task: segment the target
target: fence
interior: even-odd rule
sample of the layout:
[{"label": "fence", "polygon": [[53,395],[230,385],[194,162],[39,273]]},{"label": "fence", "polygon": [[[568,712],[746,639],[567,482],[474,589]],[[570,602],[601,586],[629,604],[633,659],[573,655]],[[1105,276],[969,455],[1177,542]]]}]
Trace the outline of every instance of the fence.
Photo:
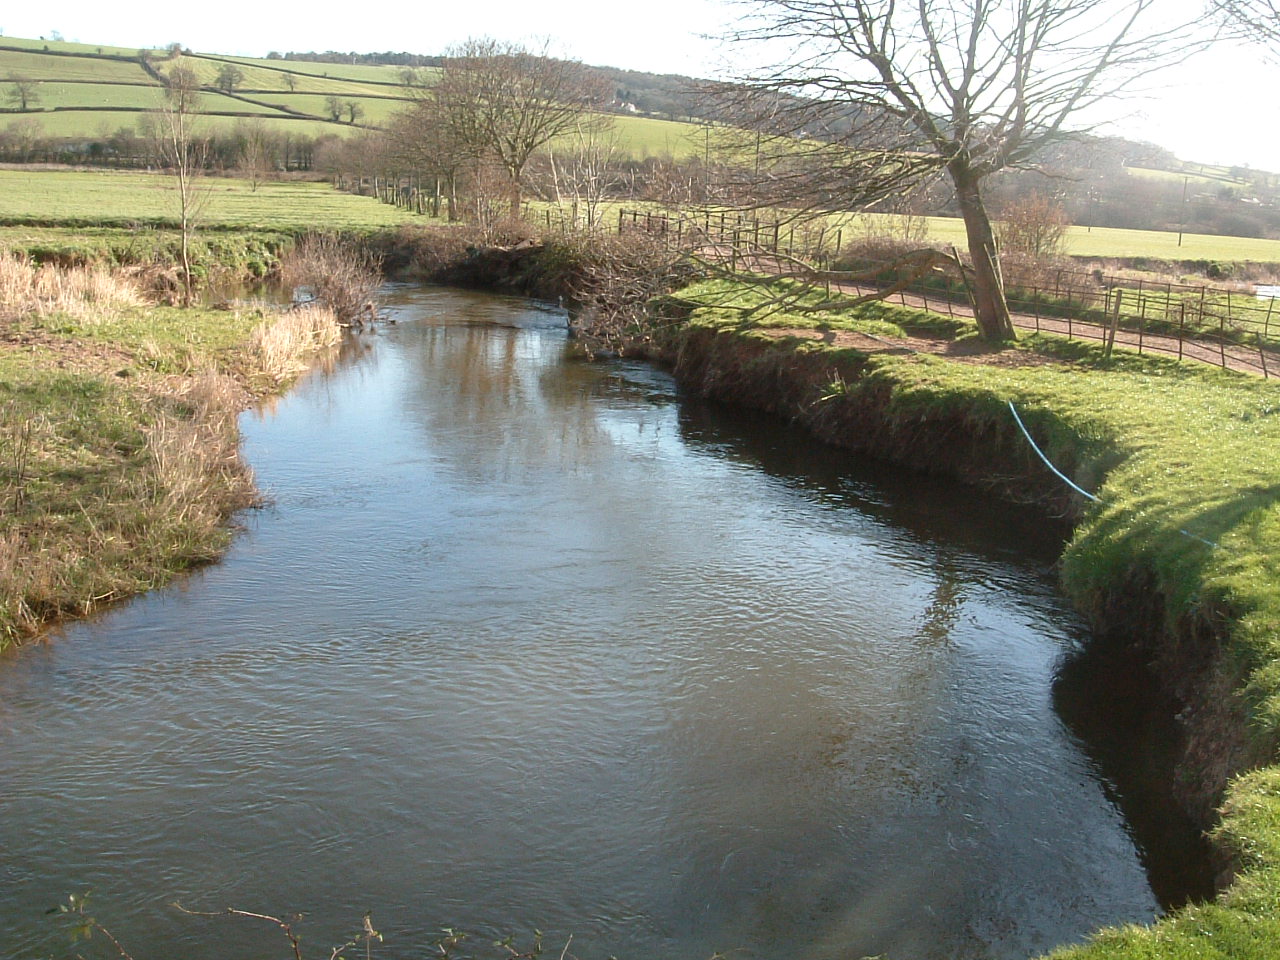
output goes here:
[{"label": "fence", "polygon": [[[1015,327],[1104,343],[1108,351],[1117,344],[1144,353],[1163,354],[1256,373],[1266,378],[1280,375],[1280,311],[1277,299],[1208,284],[1185,284],[1012,262],[1004,267],[1006,296]],[[702,210],[678,214],[618,209],[616,223],[618,234],[634,231],[660,236],[673,246],[715,250],[731,269],[747,266],[758,270],[777,266],[783,257],[812,265],[829,291],[844,289],[855,295],[893,287],[888,300],[958,318],[974,317],[967,281],[960,269],[935,268],[912,278],[893,262],[860,256],[853,246],[854,237],[842,227],[754,217],[735,212]],[[410,177],[341,179],[337,185],[422,214],[440,203],[438,182]],[[571,230],[572,220],[546,207],[539,218],[547,230]]]},{"label": "fence", "polygon": [[[1158,353],[1253,372],[1266,377],[1280,376],[1280,311],[1278,299],[1209,284],[1186,284],[1013,262],[1004,267],[1006,296],[1016,327],[1066,336],[1070,339],[1100,341],[1109,349],[1117,344],[1145,353]],[[973,310],[968,286],[961,270],[935,268],[916,277],[905,275],[894,262],[856,255],[842,230],[749,219],[730,213],[699,213],[683,217],[624,209],[618,216],[618,231],[639,230],[672,237],[675,243],[699,242],[727,251],[732,267],[748,263],[757,270],[769,255],[812,263],[826,287],[860,293],[893,287],[891,301],[956,317],[972,318]]]}]

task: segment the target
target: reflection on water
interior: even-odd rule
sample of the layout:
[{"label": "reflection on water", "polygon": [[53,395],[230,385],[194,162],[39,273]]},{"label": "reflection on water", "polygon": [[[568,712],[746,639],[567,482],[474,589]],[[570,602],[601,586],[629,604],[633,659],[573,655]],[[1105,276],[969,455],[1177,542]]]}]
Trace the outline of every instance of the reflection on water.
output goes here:
[{"label": "reflection on water", "polygon": [[425,932],[447,925],[494,934],[539,928],[583,958],[668,956],[969,958],[1027,956],[1114,922],[1149,920],[1159,909],[1110,778],[1055,712],[1050,682],[1081,628],[1053,593],[1050,568],[1063,534],[1041,520],[941,483],[858,463],[754,418],[679,400],[669,378],[644,366],[573,360],[560,313],[513,300],[443,290],[394,290],[396,323],[353,343],[344,360],[245,422],[246,450],[273,505],[251,516],[225,563],[12,658],[0,673],[0,914],[21,956],[48,952],[42,911],[67,893],[93,887],[101,915],[136,956],[232,957],[261,955],[261,929],[177,915],[167,904],[308,913],[312,948],[342,941],[369,908],[387,938],[381,957],[421,957]]}]

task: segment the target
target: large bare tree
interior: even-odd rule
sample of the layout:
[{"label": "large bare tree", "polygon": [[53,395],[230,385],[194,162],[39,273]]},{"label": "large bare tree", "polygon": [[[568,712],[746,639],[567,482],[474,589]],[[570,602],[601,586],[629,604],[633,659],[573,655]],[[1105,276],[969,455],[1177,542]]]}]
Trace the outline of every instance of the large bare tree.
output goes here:
[{"label": "large bare tree", "polygon": [[610,91],[607,83],[579,62],[549,57],[545,48],[535,53],[522,46],[489,39],[472,39],[447,53],[437,84],[423,94],[434,101],[434,122],[442,124],[444,139],[466,148],[477,161],[493,161],[501,167],[509,180],[511,215],[520,215],[523,173],[531,156],[552,140],[574,129],[591,110],[606,102]]},{"label": "large bare tree", "polygon": [[780,202],[791,184],[798,200],[835,207],[865,206],[931,176],[949,177],[966,230],[976,317],[983,336],[991,340],[1012,339],[1013,331],[1001,281],[995,238],[983,198],[983,180],[1000,169],[1030,164],[1041,149],[1103,119],[1102,109],[1154,70],[1187,52],[1194,25],[1171,22],[1159,0],[750,0],[751,12],[733,37],[774,64],[742,77],[732,119],[776,147],[761,176]]}]

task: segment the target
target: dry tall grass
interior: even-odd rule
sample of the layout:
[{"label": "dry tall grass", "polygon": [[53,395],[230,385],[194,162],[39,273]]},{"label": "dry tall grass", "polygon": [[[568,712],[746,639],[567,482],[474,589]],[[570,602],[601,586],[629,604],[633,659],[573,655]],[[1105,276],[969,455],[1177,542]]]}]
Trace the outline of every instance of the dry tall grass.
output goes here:
[{"label": "dry tall grass", "polygon": [[41,316],[60,314],[72,316],[81,321],[92,322],[121,309],[140,306],[149,302],[134,278],[100,265],[66,268],[49,265],[38,265],[9,252],[0,252],[0,313],[11,315],[35,314]]},{"label": "dry tall grass", "polygon": [[341,327],[334,311],[327,306],[312,303],[304,305],[278,315],[254,329],[250,345],[256,361],[263,373],[277,383],[283,383],[295,377],[307,367],[309,356],[322,349],[336,345],[341,336]]},{"label": "dry tall grass", "polygon": [[382,283],[380,265],[367,248],[332,234],[315,233],[305,236],[281,262],[281,277],[285,284],[298,290],[307,302],[329,307],[340,324],[358,327],[375,317],[377,292]]},{"label": "dry tall grass", "polygon": [[[331,309],[311,306],[270,315],[234,350],[199,335],[214,312],[193,310],[175,321],[191,334],[174,363],[174,351],[135,334],[155,323],[136,279],[100,268],[45,268],[0,252],[0,319],[71,315],[83,326],[119,313],[120,323],[134,334],[115,343],[108,362],[97,366],[73,336],[49,335],[42,340],[42,350],[8,352],[5,382],[0,382],[0,648],[54,620],[85,615],[103,603],[161,585],[183,569],[218,558],[229,538],[228,515],[254,501],[252,476],[239,457],[237,415],[251,400],[251,389],[276,388],[302,371],[309,357],[339,341],[342,332]],[[63,357],[89,357],[88,363],[65,364]]]}]

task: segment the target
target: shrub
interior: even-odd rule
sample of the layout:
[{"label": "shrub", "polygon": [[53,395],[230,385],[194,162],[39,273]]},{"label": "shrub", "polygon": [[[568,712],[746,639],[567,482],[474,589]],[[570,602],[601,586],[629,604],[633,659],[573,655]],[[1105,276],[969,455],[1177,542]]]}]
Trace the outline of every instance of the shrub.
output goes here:
[{"label": "shrub", "polygon": [[375,315],[377,293],[382,281],[380,264],[367,249],[333,234],[312,233],[304,236],[293,250],[281,260],[281,275],[284,283],[295,290],[295,297],[300,293],[306,301],[326,307],[331,310],[341,325],[358,326]]},{"label": "shrub", "polygon": [[1003,252],[1037,258],[1050,258],[1060,253],[1067,228],[1070,222],[1062,205],[1052,198],[1035,191],[1018,198],[1005,208],[1003,218],[997,225],[997,232]]}]

